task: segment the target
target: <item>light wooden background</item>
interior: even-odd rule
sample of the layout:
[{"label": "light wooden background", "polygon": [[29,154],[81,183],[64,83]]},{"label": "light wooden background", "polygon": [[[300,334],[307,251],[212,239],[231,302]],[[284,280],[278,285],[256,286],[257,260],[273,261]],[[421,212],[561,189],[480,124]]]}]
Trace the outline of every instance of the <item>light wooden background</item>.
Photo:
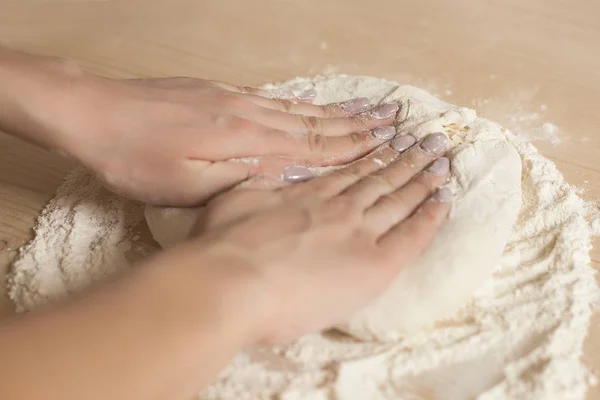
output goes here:
[{"label": "light wooden background", "polygon": [[[28,51],[74,58],[94,72],[117,77],[196,76],[248,85],[331,72],[377,76],[420,86],[454,103],[479,108],[480,114],[493,118],[512,128],[528,128],[532,136],[544,136],[537,126],[548,121],[559,127],[557,146],[543,140],[536,143],[543,153],[557,163],[569,182],[584,188],[586,198],[597,199],[600,193],[600,18],[599,0],[440,0],[430,1],[408,0],[251,0],[119,0],[0,0],[0,43]],[[0,133],[0,278],[21,245],[29,241],[34,220],[73,163]],[[586,349],[586,362],[593,367],[600,365],[600,328],[595,317]],[[0,300],[0,317],[10,315],[13,309],[6,299]],[[429,399],[442,394],[440,387],[428,387]],[[589,399],[600,399],[600,389],[591,389]],[[593,259],[600,260],[600,249],[593,250]]]}]

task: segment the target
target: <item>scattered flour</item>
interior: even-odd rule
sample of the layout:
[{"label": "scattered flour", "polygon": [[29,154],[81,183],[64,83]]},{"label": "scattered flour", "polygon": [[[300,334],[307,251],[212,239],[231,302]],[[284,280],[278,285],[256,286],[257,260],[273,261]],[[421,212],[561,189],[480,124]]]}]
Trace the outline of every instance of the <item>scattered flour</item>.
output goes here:
[{"label": "scattered flour", "polygon": [[[600,233],[598,206],[583,202],[576,189],[566,183],[553,163],[540,155],[531,143],[507,131],[503,132],[518,151],[523,165],[523,204],[517,224],[500,262],[493,270],[493,276],[452,321],[423,332],[413,334],[392,343],[362,342],[334,331],[304,336],[296,341],[272,347],[251,349],[238,354],[213,384],[197,397],[204,400],[278,399],[283,400],[382,399],[583,399],[588,386],[596,381],[580,360],[592,309],[599,299],[599,292],[590,263],[591,235]],[[77,169],[70,174],[38,219],[33,240],[21,249],[9,278],[9,293],[20,311],[27,311],[86,287],[92,282],[127,269],[134,260],[145,255],[148,251],[135,244],[136,228],[142,220],[142,205],[122,199],[105,191],[84,169]],[[381,81],[357,77],[355,83],[338,88],[350,99],[357,86]],[[283,86],[294,88],[313,85],[310,80],[298,79]]]},{"label": "scattered flour", "polygon": [[81,168],[71,172],[57,191],[55,197],[45,208],[37,219],[34,239],[19,250],[19,255],[8,278],[9,295],[15,300],[18,312],[30,310],[46,302],[60,298],[87,286],[93,282],[130,268],[130,262],[145,253],[134,242],[134,227],[143,221],[143,207],[136,203],[124,200],[107,191],[100,182]]},{"label": "scattered flour", "polygon": [[550,141],[553,145],[557,145],[560,141],[559,137],[557,135],[559,131],[558,127],[554,124],[549,122],[544,122],[539,128],[543,136],[540,138]]},{"label": "scattered flour", "polygon": [[478,109],[481,113],[490,116],[495,119],[502,121],[504,126],[513,132],[531,141],[546,141],[555,146],[561,143],[563,138],[559,136],[560,131],[557,125],[549,121],[546,121],[546,115],[548,110],[548,106],[544,104],[534,105],[533,99],[538,90],[518,90],[510,92],[502,98],[476,98],[471,101],[472,105]]}]

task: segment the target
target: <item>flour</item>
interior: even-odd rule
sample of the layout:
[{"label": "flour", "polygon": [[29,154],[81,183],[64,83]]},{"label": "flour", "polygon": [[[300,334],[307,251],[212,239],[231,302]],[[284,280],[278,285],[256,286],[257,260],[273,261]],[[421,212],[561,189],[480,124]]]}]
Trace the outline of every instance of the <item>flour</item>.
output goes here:
[{"label": "flour", "polygon": [[8,278],[9,295],[14,299],[19,312],[32,309],[49,301],[56,300],[87,286],[96,281],[101,280],[130,267],[130,262],[146,252],[143,248],[132,244],[133,228],[143,220],[143,208],[139,205],[119,198],[109,192],[93,177],[83,169],[76,169],[70,173],[56,192],[56,196],[45,208],[37,219],[34,239],[19,250],[19,255]]},{"label": "flour", "polygon": [[[505,136],[516,149],[522,161],[523,204],[514,230],[499,263],[492,270],[492,276],[454,317],[430,330],[412,334],[392,343],[362,342],[334,331],[304,336],[296,341],[268,348],[256,348],[239,353],[213,384],[199,395],[198,399],[278,399],[282,400],[381,399],[582,399],[588,386],[596,380],[579,361],[592,307],[600,299],[589,257],[591,235],[600,233],[598,208],[581,200],[576,189],[567,184],[552,162],[541,156],[529,142],[503,129]],[[141,206],[108,193],[82,169],[70,174],[37,221],[35,239],[22,249],[9,278],[10,295],[21,311],[29,310],[85,287],[93,281],[128,269],[132,260],[146,253],[133,240],[142,217]],[[372,78],[357,78],[353,83],[334,88],[344,98],[353,98],[358,87],[374,95],[382,90]],[[319,84],[299,78],[282,86],[298,90]],[[318,91],[317,101],[327,94]]]}]

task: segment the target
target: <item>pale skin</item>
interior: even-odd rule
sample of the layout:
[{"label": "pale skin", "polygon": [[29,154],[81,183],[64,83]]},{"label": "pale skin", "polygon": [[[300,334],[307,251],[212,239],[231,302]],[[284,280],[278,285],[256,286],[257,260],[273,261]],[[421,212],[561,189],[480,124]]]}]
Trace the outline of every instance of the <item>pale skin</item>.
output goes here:
[{"label": "pale skin", "polygon": [[[89,167],[115,192],[147,203],[189,206],[210,200],[190,240],[147,259],[125,275],[43,309],[0,322],[0,399],[41,399],[186,399],[208,385],[233,356],[243,349],[280,342],[342,323],[380,294],[399,271],[409,266],[429,244],[448,213],[451,197],[446,190],[436,190],[447,180],[448,170],[440,134],[434,147],[423,142],[410,146],[393,145],[376,130],[390,125],[396,116],[389,109],[367,110],[361,100],[347,105],[313,106],[307,98],[272,99],[272,93],[195,79],[114,80],[85,73],[73,62],[35,57],[0,49],[0,129],[53,150],[67,154]],[[325,165],[358,160],[333,174],[292,184],[280,181],[286,167],[297,164]],[[260,157],[259,164],[239,163],[231,158]]]}]

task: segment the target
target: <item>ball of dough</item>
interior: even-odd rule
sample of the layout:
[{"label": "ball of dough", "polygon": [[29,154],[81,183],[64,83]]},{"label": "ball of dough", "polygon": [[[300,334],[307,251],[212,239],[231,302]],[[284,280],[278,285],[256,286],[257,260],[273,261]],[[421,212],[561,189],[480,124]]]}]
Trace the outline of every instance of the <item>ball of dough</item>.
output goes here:
[{"label": "ball of dough", "polygon": [[383,295],[353,317],[348,324],[339,328],[356,337],[368,340],[392,341],[411,333],[432,327],[435,322],[451,316],[467,303],[474,292],[490,277],[491,271],[498,261],[509,238],[521,206],[521,163],[519,155],[511,145],[503,141],[483,141],[464,146],[451,159],[452,173],[458,185],[453,206],[449,217],[430,246],[415,263],[401,271]]}]

